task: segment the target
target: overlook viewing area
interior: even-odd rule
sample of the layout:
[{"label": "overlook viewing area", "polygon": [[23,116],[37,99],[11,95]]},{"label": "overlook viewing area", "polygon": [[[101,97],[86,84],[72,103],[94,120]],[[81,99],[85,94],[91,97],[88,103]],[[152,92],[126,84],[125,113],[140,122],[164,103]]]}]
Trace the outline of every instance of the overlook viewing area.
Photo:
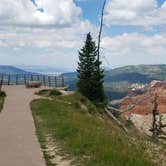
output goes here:
[{"label": "overlook viewing area", "polygon": [[[60,88],[64,89],[65,85],[64,77],[49,76],[45,75],[27,74],[28,75],[20,74],[13,74],[9,75],[5,74],[0,74],[0,90],[6,93],[6,95],[2,111],[0,114],[0,133],[1,131],[0,140],[0,147],[1,145],[0,154],[0,165],[7,166],[11,165],[14,166],[46,166],[45,162],[41,148],[36,135],[36,131],[32,116],[30,105],[30,102],[35,99],[40,98],[36,94],[37,91],[44,89]],[[33,85],[38,85],[40,86],[30,86]]]},{"label": "overlook viewing area", "polygon": [[65,86],[65,82],[64,77],[60,76],[51,76],[45,75],[29,74],[0,74],[0,84],[3,85],[25,85],[32,82],[37,82],[41,83],[41,86],[56,87],[63,87]]}]

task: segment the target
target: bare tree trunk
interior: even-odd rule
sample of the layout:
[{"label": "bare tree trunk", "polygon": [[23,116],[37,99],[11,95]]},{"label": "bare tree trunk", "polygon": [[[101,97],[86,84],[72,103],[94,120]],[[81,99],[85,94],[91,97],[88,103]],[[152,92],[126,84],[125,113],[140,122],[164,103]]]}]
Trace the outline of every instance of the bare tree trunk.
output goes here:
[{"label": "bare tree trunk", "polygon": [[152,128],[150,130],[152,133],[152,137],[155,138],[156,138],[158,134],[157,131],[158,127],[157,122],[158,108],[158,96],[156,92],[153,103],[154,105],[154,107],[152,111],[153,119],[152,124]]},{"label": "bare tree trunk", "polygon": [[108,108],[105,108],[105,111],[109,117],[113,119],[117,124],[123,128],[126,133],[128,133],[128,130],[123,123],[122,123],[113,115],[111,111],[110,112]]},{"label": "bare tree trunk", "polygon": [[[98,42],[97,55],[97,60],[99,63],[100,59],[100,50],[101,38],[103,27],[104,14],[104,10],[106,5],[106,2],[108,1],[104,0],[103,7],[102,8],[101,19],[99,33],[98,38]],[[98,64],[99,66],[101,65],[99,64]]]}]

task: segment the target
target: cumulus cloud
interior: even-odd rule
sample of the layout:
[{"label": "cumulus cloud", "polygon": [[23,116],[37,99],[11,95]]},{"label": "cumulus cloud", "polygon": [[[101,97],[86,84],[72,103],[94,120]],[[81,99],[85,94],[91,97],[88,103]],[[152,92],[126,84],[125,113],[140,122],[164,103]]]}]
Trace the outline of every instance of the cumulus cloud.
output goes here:
[{"label": "cumulus cloud", "polygon": [[0,54],[1,64],[9,64],[13,65],[17,64],[38,65],[54,65],[60,67],[64,66],[74,68],[72,67],[76,67],[78,59],[78,50],[82,45],[85,38],[86,34],[90,31],[95,33],[97,29],[96,27],[92,25],[89,21],[85,20],[79,20],[68,27],[66,26],[61,28],[57,27],[54,28],[50,27],[43,28],[43,27],[27,27],[13,26],[9,27],[3,26],[0,27]]},{"label": "cumulus cloud", "polygon": [[0,47],[25,47],[23,46],[30,47],[36,47],[41,48],[43,47],[48,48],[46,47],[55,48],[79,48],[82,43],[84,39],[86,34],[91,31],[96,32],[97,28],[90,23],[89,21],[85,20],[83,21],[79,21],[75,23],[68,27],[60,28],[45,28],[37,27],[39,28],[23,27],[15,27],[13,32],[13,27],[5,27],[5,30],[1,29],[0,30]]},{"label": "cumulus cloud", "polygon": [[[27,64],[50,64],[63,65],[68,63],[69,65],[74,63],[74,61],[77,61],[77,50],[82,44],[86,34],[90,31],[96,33],[97,27],[93,25],[87,20],[82,18],[81,13],[81,8],[76,5],[73,0],[1,0],[0,5],[0,50],[1,64],[7,64],[5,63],[16,64],[24,63]],[[65,64],[64,58],[67,62]],[[34,60],[32,63],[32,59]]]},{"label": "cumulus cloud", "polygon": [[42,48],[40,47],[45,47],[77,48],[82,41],[82,36],[91,31],[95,32],[96,27],[87,20],[80,18],[81,8],[76,6],[73,0],[22,0],[1,0],[0,7],[0,20],[1,18],[0,27],[0,46],[3,47],[37,47]]},{"label": "cumulus cloud", "polygon": [[[136,55],[143,56],[146,54],[153,56],[156,56],[156,59],[159,55],[164,56],[165,56],[166,48],[166,33],[161,34],[157,34],[150,36],[142,35],[144,34],[133,33],[129,34],[125,33],[123,34],[115,37],[111,37],[113,38],[107,36],[103,38],[102,43],[102,47],[104,48],[111,54],[123,56],[133,55],[134,56]],[[141,55],[142,54],[144,55]]]},{"label": "cumulus cloud", "polygon": [[163,3],[161,7],[158,7],[157,0],[109,0],[109,1],[106,7],[105,17],[105,21],[108,26],[113,25],[132,25],[148,27],[155,25],[162,24],[166,24],[166,1]]},{"label": "cumulus cloud", "polygon": [[[78,55],[77,50],[82,46],[85,36],[89,32],[93,32],[93,38],[98,34],[98,28],[89,21],[83,18],[81,14],[81,8],[75,5],[74,0],[1,0],[0,5],[0,55],[2,64],[8,63],[13,64],[43,64],[41,65],[50,64],[60,66],[66,65],[77,66]],[[161,59],[161,62],[166,61],[166,56],[164,57],[166,50],[166,34],[157,32],[155,35],[149,36],[137,33],[126,33],[114,37],[104,36],[102,40],[102,48],[104,48],[102,54],[106,56],[112,65],[121,63],[126,64],[143,63],[145,58],[145,62],[153,63],[153,57],[156,57],[154,62],[157,62],[156,59]],[[110,0],[106,8],[105,21],[107,25],[139,25],[147,27],[166,23],[166,2],[159,8],[157,5],[156,0]]]},{"label": "cumulus cloud", "polygon": [[110,67],[117,67],[127,65],[148,64],[161,64],[165,62],[166,60],[165,51],[166,53],[166,33],[160,33],[149,36],[145,35],[146,34],[134,33],[124,33],[124,34],[113,37],[106,36],[102,39],[103,57],[103,61],[106,66]]},{"label": "cumulus cloud", "polygon": [[72,24],[75,20],[77,20],[79,16],[81,13],[81,9],[75,5],[75,3],[71,0],[20,0],[1,0],[0,5],[0,14],[1,24],[5,24],[24,25],[32,26],[33,25],[53,25],[60,26]]}]

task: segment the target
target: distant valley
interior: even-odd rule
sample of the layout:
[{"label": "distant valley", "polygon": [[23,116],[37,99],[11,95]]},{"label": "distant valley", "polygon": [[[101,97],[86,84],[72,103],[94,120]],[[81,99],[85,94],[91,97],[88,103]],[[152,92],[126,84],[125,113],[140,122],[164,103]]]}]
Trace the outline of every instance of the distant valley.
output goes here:
[{"label": "distant valley", "polygon": [[[149,83],[153,80],[164,80],[166,77],[166,67],[165,63],[160,65],[146,65],[128,66],[107,70],[105,72],[105,77],[104,82],[105,92],[108,97],[110,100],[117,99],[121,98],[127,95],[130,90],[132,84],[136,83],[139,84],[144,84]],[[6,66],[0,65],[0,73],[11,74],[27,74],[38,73],[56,75],[64,76],[65,78],[65,83],[69,88],[70,90],[74,90],[76,89],[76,85],[77,73],[75,72],[63,72],[67,70],[68,69],[60,69],[51,67],[47,67],[37,66],[36,67],[32,66],[22,66],[21,69],[16,67],[10,66]]]},{"label": "distant valley", "polygon": [[[134,65],[117,68],[105,71],[105,76],[104,83],[105,91],[110,100],[117,99],[121,98],[127,95],[130,90],[132,84],[136,83],[140,84],[144,84],[149,83],[153,80],[164,80],[166,77],[166,65],[164,64],[160,64],[162,65],[140,65],[134,66]],[[66,73],[62,74],[65,78],[66,76],[66,82],[71,90],[76,88],[76,79],[77,73],[75,72],[69,72],[71,73]]]}]

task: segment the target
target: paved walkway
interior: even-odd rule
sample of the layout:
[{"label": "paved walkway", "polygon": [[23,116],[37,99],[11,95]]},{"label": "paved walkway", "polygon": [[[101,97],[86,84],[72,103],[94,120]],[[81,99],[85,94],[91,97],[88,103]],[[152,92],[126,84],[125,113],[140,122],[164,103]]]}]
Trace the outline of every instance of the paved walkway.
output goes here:
[{"label": "paved walkway", "polygon": [[7,96],[5,100],[4,107],[4,108],[0,114],[0,166],[46,166],[43,156],[37,137],[35,133],[35,128],[29,105],[30,101],[33,100],[36,89],[27,89],[23,86],[4,86],[3,89],[6,92]]}]

